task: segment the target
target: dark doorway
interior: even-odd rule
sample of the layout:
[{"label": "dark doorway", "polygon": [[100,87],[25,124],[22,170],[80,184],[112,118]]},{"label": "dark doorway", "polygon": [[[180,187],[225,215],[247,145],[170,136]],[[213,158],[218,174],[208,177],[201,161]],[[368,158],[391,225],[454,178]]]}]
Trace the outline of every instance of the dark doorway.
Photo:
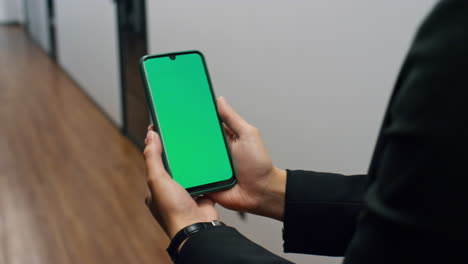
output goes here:
[{"label": "dark doorway", "polygon": [[123,102],[123,114],[124,124],[123,131],[130,139],[140,147],[142,148],[146,132],[146,128],[149,123],[149,115],[143,83],[141,79],[138,64],[140,58],[147,54],[147,42],[146,21],[145,0],[121,0],[116,2],[118,3],[118,17],[120,50]]},{"label": "dark doorway", "polygon": [[27,33],[28,32],[30,31],[29,27],[30,27],[29,23],[30,19],[29,9],[28,0],[23,0],[24,17],[23,26]]},{"label": "dark doorway", "polygon": [[54,0],[47,0],[47,5],[48,25],[49,30],[50,46],[50,54],[49,54],[55,61],[57,58],[57,51],[56,38],[55,13]]}]

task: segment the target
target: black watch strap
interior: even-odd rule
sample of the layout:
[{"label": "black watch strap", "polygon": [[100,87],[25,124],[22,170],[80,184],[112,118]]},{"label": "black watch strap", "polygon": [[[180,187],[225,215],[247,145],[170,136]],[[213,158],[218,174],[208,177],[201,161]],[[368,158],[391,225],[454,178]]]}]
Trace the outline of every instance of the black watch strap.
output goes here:
[{"label": "black watch strap", "polygon": [[167,251],[173,261],[175,262],[179,254],[178,250],[182,242],[184,241],[192,235],[202,230],[218,226],[225,226],[225,224],[219,221],[215,220],[214,220],[210,222],[201,222],[190,225],[184,228],[177,233],[173,238],[170,243],[168,249],[167,247]]}]

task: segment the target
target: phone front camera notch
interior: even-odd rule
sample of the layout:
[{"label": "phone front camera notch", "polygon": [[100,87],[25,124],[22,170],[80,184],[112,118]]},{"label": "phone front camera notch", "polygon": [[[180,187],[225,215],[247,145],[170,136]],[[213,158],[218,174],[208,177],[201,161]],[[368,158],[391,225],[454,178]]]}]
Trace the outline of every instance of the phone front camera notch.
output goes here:
[{"label": "phone front camera notch", "polygon": [[176,58],[176,56],[175,55],[171,55],[168,57],[172,60],[175,60]]}]

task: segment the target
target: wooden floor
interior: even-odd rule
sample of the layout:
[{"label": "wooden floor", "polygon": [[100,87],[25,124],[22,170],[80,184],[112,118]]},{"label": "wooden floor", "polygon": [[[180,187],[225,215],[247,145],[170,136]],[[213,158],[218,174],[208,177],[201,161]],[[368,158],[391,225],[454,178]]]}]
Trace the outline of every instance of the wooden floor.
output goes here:
[{"label": "wooden floor", "polygon": [[19,27],[1,26],[0,31],[0,264],[111,263],[170,263],[165,251],[168,241],[147,210],[143,202],[146,190],[142,155],[104,116],[72,81],[25,34]]}]

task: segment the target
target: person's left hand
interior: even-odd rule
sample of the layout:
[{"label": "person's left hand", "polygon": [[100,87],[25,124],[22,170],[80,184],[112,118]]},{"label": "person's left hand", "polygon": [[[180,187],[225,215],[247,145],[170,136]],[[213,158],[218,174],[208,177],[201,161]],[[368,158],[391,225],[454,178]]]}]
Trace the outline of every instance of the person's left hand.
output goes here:
[{"label": "person's left hand", "polygon": [[145,200],[153,215],[170,238],[171,240],[176,233],[185,227],[198,222],[210,222],[219,218],[217,211],[214,206],[215,204],[209,197],[203,196],[192,198],[190,195],[181,185],[174,181],[164,168],[162,157],[162,148],[160,139],[158,134],[153,130],[153,126],[149,126],[147,136],[145,142],[146,146],[144,151],[147,173],[147,181],[149,188],[149,192]]}]

